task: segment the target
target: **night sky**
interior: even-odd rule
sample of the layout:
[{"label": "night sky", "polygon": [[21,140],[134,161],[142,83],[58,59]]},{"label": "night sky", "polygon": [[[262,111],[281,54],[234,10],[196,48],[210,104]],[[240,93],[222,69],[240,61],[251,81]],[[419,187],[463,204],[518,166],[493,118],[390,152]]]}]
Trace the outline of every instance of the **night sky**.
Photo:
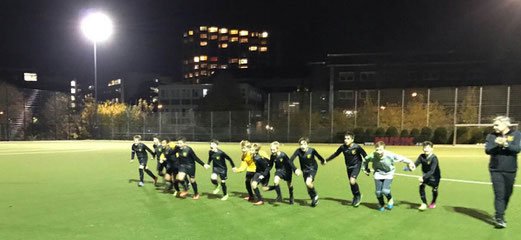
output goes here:
[{"label": "night sky", "polygon": [[98,63],[100,80],[130,71],[153,72],[180,77],[181,61],[182,35],[190,26],[211,25],[243,28],[262,31],[267,30],[270,34],[271,53],[276,55],[281,64],[297,65],[312,61],[324,61],[327,53],[363,52],[433,52],[444,51],[505,53],[520,52],[521,44],[521,0],[499,0],[373,1],[291,1],[287,0],[271,1],[236,1],[214,0],[205,1],[185,0],[123,0],[119,1],[29,0],[2,0],[0,4],[0,69],[19,68],[33,68],[83,79],[92,79],[93,58],[92,45],[80,32],[79,25],[82,16],[90,9],[99,9],[111,16],[115,25],[115,33],[109,41],[98,46]]}]

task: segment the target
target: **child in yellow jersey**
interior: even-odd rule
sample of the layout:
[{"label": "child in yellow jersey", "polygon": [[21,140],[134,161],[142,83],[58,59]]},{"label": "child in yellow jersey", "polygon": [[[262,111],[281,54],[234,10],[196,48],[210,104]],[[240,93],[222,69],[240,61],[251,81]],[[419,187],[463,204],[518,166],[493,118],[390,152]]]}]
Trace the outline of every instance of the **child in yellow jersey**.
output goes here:
[{"label": "child in yellow jersey", "polygon": [[252,192],[251,182],[255,174],[256,168],[255,164],[252,157],[250,153],[251,144],[250,142],[246,140],[241,140],[240,145],[242,153],[241,160],[241,164],[239,168],[237,170],[237,174],[246,170],[245,183],[246,189],[248,192],[248,197],[243,198],[248,201],[253,201],[254,199],[253,190]]}]

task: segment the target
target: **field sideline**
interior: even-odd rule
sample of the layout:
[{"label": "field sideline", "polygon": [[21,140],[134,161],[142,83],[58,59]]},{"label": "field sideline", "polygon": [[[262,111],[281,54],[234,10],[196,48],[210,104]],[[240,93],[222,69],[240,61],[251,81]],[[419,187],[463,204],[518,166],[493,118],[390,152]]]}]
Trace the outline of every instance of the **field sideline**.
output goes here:
[{"label": "field sideline", "polygon": [[[399,239],[412,238],[435,239],[515,239],[521,235],[521,198],[518,192],[520,186],[516,185],[506,216],[509,227],[500,231],[492,227],[493,195],[487,166],[488,158],[482,146],[435,146],[435,153],[440,161],[442,177],[448,180],[441,182],[437,208],[423,212],[416,210],[420,203],[417,178],[421,173],[420,169],[414,172],[402,172],[403,164],[397,164],[397,174],[393,180],[392,191],[397,206],[391,211],[378,212],[373,177],[361,174],[358,180],[363,197],[361,206],[357,209],[350,206],[352,198],[347,179],[342,155],[325,166],[319,166],[315,184],[321,203],[315,208],[308,207],[310,202],[302,177],[293,176],[296,205],[287,205],[287,188],[285,182],[280,185],[285,202],[280,203],[273,202],[276,192],[262,192],[269,203],[262,206],[254,206],[241,198],[245,195],[244,173],[236,174],[229,169],[228,176],[229,201],[220,201],[221,194],[212,194],[213,187],[209,179],[211,171],[198,166],[196,175],[201,196],[199,200],[186,199],[175,198],[152,185],[150,177],[145,176],[146,184],[141,188],[137,188],[138,162],[129,163],[131,141],[44,141],[40,142],[0,142],[0,162],[3,172],[0,176],[0,239],[179,239],[297,239],[367,238],[378,239]],[[421,152],[421,146],[401,147],[388,146],[389,150],[414,160]],[[221,147],[239,166],[240,154],[238,143],[222,143]],[[188,143],[205,163],[208,158],[209,143]],[[310,144],[325,158],[332,154],[340,144]],[[298,144],[283,144],[280,149],[291,156]],[[149,167],[155,172],[155,161],[150,161]],[[368,153],[374,150],[374,146],[364,146]],[[430,188],[426,188],[427,198],[431,198]],[[268,152],[269,144],[263,144],[263,150]],[[146,141],[147,146],[151,147],[153,143]]]}]

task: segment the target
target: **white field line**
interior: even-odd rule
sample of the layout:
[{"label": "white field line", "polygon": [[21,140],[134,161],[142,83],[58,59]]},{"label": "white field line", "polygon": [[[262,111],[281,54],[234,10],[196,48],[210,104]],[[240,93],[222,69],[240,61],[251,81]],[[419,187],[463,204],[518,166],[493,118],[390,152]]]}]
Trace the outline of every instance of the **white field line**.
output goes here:
[{"label": "white field line", "polygon": [[[476,184],[487,185],[492,185],[492,183],[490,182],[472,181],[467,180],[451,179],[445,178],[441,178],[441,181],[459,182],[464,183]],[[418,175],[413,175],[407,174],[395,173],[394,175],[417,178],[420,176]],[[514,187],[521,187],[521,185],[516,184]]]},{"label": "white field line", "polygon": [[61,151],[42,151],[36,152],[38,151],[32,152],[25,152],[7,153],[0,153],[0,156],[19,155],[38,154],[47,154],[66,153],[85,152],[100,150],[104,150],[102,149],[97,148],[95,149],[89,149],[79,150]]}]

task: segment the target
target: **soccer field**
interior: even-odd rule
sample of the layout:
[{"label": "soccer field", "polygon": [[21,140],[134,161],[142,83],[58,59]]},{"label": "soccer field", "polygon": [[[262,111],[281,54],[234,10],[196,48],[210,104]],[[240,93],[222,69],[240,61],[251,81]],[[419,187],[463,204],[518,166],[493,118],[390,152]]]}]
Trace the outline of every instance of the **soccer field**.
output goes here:
[{"label": "soccer field", "polygon": [[[479,183],[490,181],[487,165],[488,159],[482,146],[435,146],[434,153],[439,157],[442,177],[457,181],[441,181],[437,208],[421,212],[417,210],[420,202],[417,177],[396,175],[391,186],[396,206],[390,211],[378,212],[373,176],[360,175],[358,179],[363,197],[361,207],[355,208],[350,205],[352,197],[348,183],[342,154],[324,167],[320,165],[314,185],[320,197],[320,204],[312,209],[302,176],[293,176],[296,204],[287,205],[288,190],[285,182],[280,183],[284,202],[274,202],[276,192],[261,192],[269,202],[262,206],[254,206],[242,199],[246,194],[244,183],[244,173],[234,173],[229,169],[227,182],[230,198],[226,201],[220,201],[221,193],[215,195],[211,193],[214,188],[210,181],[211,169],[207,170],[198,165],[196,174],[201,198],[193,201],[191,194],[184,200],[162,192],[163,187],[155,187],[149,177],[145,175],[146,185],[137,188],[138,170],[138,161],[129,164],[131,141],[60,141],[56,142],[0,142],[0,161],[2,172],[0,176],[0,239],[334,239],[517,239],[521,234],[521,202],[520,187],[516,186],[506,213],[509,228],[498,230],[492,226],[493,198],[492,185]],[[421,147],[398,147],[388,146],[389,150],[414,160],[421,152]],[[221,143],[221,149],[231,156],[236,165],[240,165],[240,151],[238,143],[229,144]],[[209,143],[188,143],[203,161],[207,162]],[[324,158],[332,154],[340,144],[329,145],[311,143]],[[404,164],[397,163],[397,174],[421,175],[421,168],[412,173],[402,171]],[[291,155],[297,147],[297,144],[283,144],[281,150]],[[155,173],[156,161],[149,161],[149,167]],[[426,187],[427,199],[431,200],[431,187]],[[371,146],[364,146],[368,153],[375,149]],[[269,144],[263,144],[263,150],[268,152]],[[144,142],[151,148],[152,142]],[[474,182],[461,182],[456,180],[465,180]]]}]

